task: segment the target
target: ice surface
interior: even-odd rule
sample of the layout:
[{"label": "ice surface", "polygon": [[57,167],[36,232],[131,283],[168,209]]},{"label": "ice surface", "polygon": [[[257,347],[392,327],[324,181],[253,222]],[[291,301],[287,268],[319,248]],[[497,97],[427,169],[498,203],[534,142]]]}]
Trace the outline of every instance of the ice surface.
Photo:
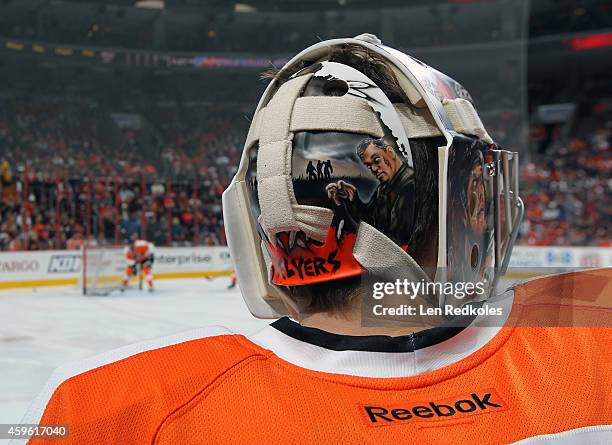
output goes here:
[{"label": "ice surface", "polygon": [[0,423],[14,423],[20,421],[31,400],[36,396],[57,366],[84,358],[138,341],[210,325],[222,325],[235,332],[253,333],[270,322],[256,319],[250,315],[237,288],[228,291],[229,276],[211,280],[200,279],[158,280],[154,294],[134,289],[121,294],[117,292],[105,297],[82,296],[75,287],[54,287],[0,291]]}]

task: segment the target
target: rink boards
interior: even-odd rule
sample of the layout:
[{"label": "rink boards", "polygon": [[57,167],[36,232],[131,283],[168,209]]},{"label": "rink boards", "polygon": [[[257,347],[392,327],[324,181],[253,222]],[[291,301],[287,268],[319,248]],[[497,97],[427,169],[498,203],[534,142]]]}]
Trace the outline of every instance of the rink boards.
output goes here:
[{"label": "rink boards", "polygon": [[[51,250],[34,252],[0,252],[0,289],[60,285],[76,285],[80,277],[82,264],[82,251]],[[542,247],[520,246],[514,249],[507,276],[511,278],[522,278],[553,273],[575,268],[612,267],[612,248],[584,247]],[[213,277],[231,274],[232,268],[229,250],[226,246],[204,247],[157,247],[154,271],[156,279]]]},{"label": "rink boards", "polygon": [[[5,288],[36,287],[60,285],[76,285],[81,274],[82,262],[82,251],[54,250],[49,251],[11,252],[0,252],[0,289]],[[156,279],[211,277],[231,274],[232,267],[228,248],[223,246],[212,246],[208,247],[157,247],[154,269]]]}]

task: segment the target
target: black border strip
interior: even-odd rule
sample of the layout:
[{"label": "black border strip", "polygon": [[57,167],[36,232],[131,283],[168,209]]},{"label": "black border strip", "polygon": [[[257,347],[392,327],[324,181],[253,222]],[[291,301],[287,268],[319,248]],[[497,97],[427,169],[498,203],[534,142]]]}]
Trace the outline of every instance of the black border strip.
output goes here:
[{"label": "black border strip", "polygon": [[284,316],[271,324],[272,327],[295,339],[330,350],[339,351],[358,351],[381,352],[400,353],[411,352],[438,344],[451,338],[463,330],[467,324],[430,328],[413,334],[401,336],[387,336],[383,335],[361,336],[341,335],[328,332],[315,328],[303,326]]}]

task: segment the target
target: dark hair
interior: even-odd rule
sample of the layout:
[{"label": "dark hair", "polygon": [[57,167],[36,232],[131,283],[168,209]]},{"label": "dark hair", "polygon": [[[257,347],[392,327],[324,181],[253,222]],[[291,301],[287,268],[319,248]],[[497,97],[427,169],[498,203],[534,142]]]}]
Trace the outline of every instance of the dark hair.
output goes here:
[{"label": "dark hair", "polygon": [[[393,71],[382,57],[366,48],[359,45],[351,44],[345,44],[341,46],[333,48],[329,55],[329,61],[342,63],[352,67],[362,72],[375,82],[377,86],[383,90],[391,102],[398,103],[409,103],[409,99],[401,87]],[[275,68],[264,71],[260,77],[265,80],[269,80],[276,79],[278,87],[282,84],[297,72],[317,62],[317,60],[303,60],[281,71]]]},{"label": "dark hair", "polygon": [[[409,139],[414,166],[415,184],[415,215],[414,228],[408,243],[408,252],[418,264],[423,265],[437,252],[438,188],[438,147],[447,145],[444,137]],[[305,312],[337,312],[349,306],[360,295],[361,285],[364,279],[363,275],[308,285],[288,287],[289,292]],[[409,100],[399,83],[393,71],[382,57],[359,45],[347,44],[332,50],[328,60],[346,64],[362,72],[375,82],[393,103],[401,103],[410,104]],[[311,65],[317,61],[303,61],[282,71],[272,70],[263,74],[262,78],[275,78],[280,85],[300,70]],[[366,138],[358,145],[357,152],[360,158],[367,147],[372,144],[384,150],[389,144],[383,139]]]},{"label": "dark hair", "polygon": [[384,151],[389,145],[381,138],[377,139],[371,138],[365,138],[359,142],[356,148],[356,152],[359,158],[363,161],[363,156],[367,148],[372,145]]},{"label": "dark hair", "polygon": [[414,164],[415,186],[415,218],[413,232],[408,243],[409,247],[408,252],[418,264],[423,265],[425,258],[431,255],[431,249],[437,252],[438,191],[439,187],[438,168],[438,148],[446,145],[446,140],[443,136],[433,138],[410,139],[410,147]]}]

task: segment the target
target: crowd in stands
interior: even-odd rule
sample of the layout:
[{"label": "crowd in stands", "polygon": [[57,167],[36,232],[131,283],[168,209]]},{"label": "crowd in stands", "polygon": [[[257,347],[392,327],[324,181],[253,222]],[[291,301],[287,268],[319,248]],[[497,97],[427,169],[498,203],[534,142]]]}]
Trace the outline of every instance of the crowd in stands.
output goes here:
[{"label": "crowd in stands", "polygon": [[[121,243],[135,233],[159,245],[213,245],[225,243],[220,196],[232,177],[239,160],[248,124],[241,111],[204,105],[188,109],[172,106],[143,110],[141,116],[150,122],[156,133],[155,150],[148,146],[137,128],[129,128],[109,137],[107,112],[91,102],[50,99],[31,101],[2,98],[0,110],[0,250],[78,248],[86,238],[109,244]],[[519,241],[522,245],[611,245],[612,237],[611,177],[612,167],[612,101],[594,104],[590,114],[577,125],[574,138],[557,137],[554,129],[531,128],[535,139],[542,131],[552,133],[551,141],[541,153],[534,153],[523,163],[521,193],[527,210]]]},{"label": "crowd in stands", "polygon": [[[52,99],[38,100],[34,103],[18,99],[2,99],[0,113],[0,250],[78,248],[86,237],[100,243],[122,243],[136,232],[158,245],[225,244],[220,195],[229,183],[240,155],[242,139],[247,123],[245,119],[229,112],[216,110],[212,118],[208,109],[189,110],[193,122],[187,128],[176,107],[148,114],[158,132],[158,144],[154,147],[145,147],[138,129],[125,129],[111,138],[107,126],[102,125],[109,115],[91,103]],[[205,124],[193,120],[194,113],[206,120]]]},{"label": "crowd in stands", "polygon": [[[533,155],[531,161],[524,165],[521,174],[521,194],[527,210],[518,243],[526,245],[541,245],[612,246],[612,100],[601,100],[592,105],[586,116],[580,119],[574,130],[577,135],[566,140],[559,137],[559,127],[548,128],[550,141],[543,153]],[[544,138],[545,128],[533,127],[532,137],[537,139]]]}]

